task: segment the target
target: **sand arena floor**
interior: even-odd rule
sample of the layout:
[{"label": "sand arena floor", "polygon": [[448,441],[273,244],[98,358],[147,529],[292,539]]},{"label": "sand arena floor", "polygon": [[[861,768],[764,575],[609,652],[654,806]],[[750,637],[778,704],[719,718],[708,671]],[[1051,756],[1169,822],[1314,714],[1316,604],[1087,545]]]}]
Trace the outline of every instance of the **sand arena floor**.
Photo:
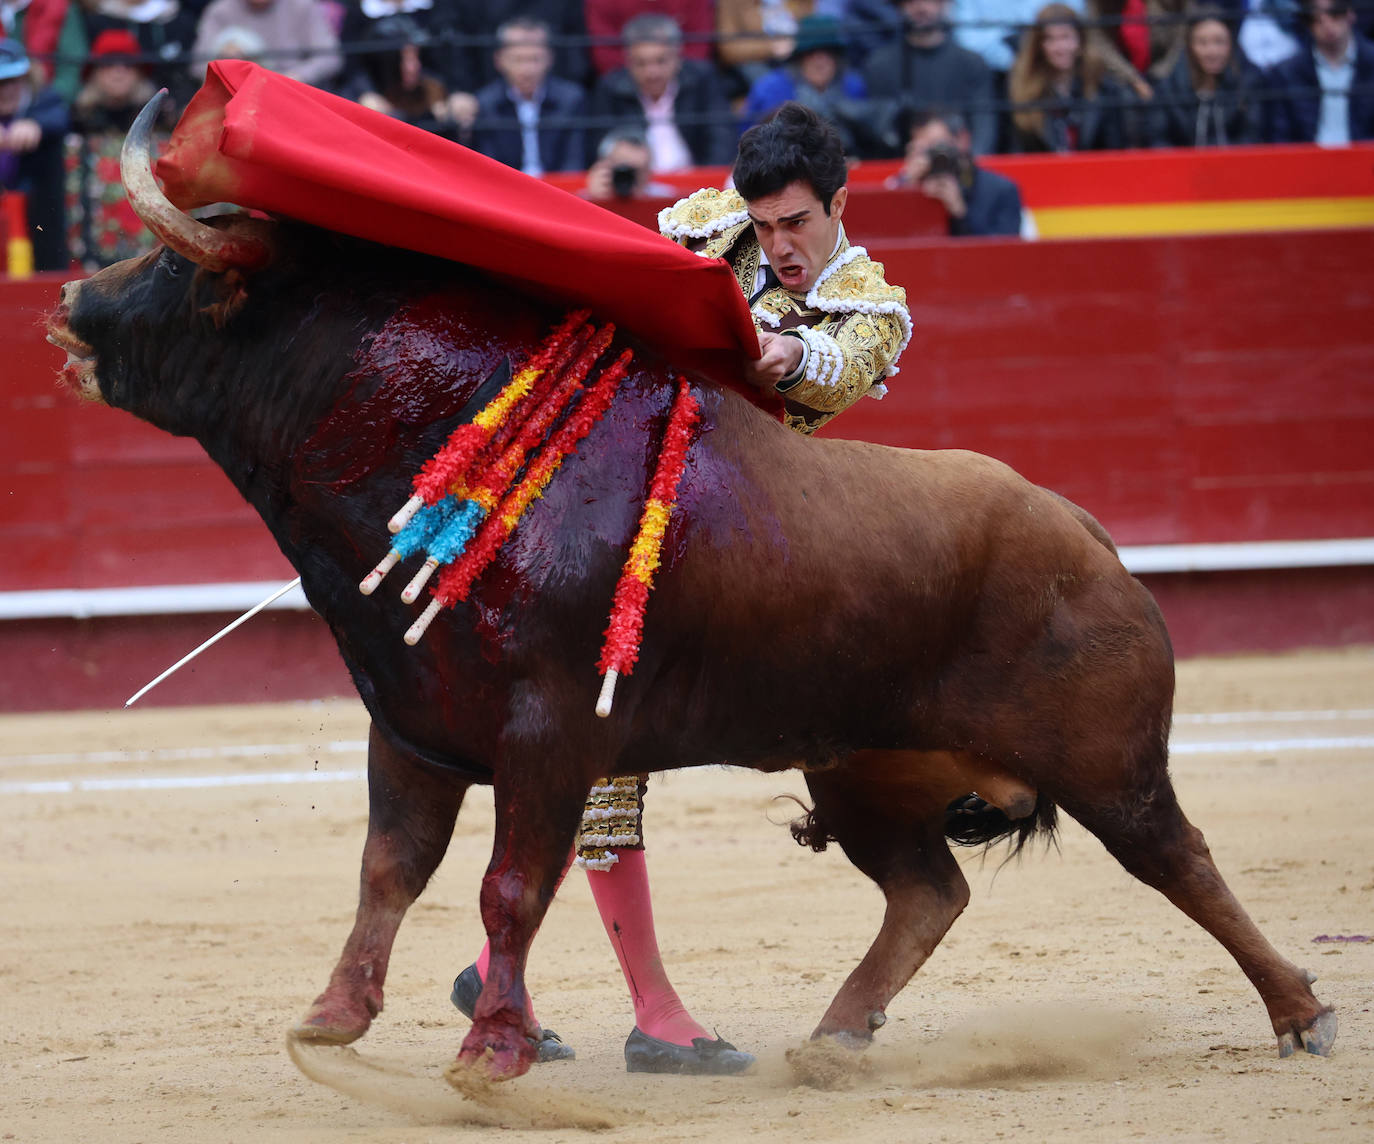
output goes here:
[{"label": "sand arena floor", "polygon": [[1173,771],[1186,812],[1205,832],[1222,872],[1273,943],[1319,975],[1318,995],[1338,1008],[1342,1026],[1333,1057],[1279,1060],[1259,998],[1221,947],[1158,896],[1130,879],[1089,835],[1067,823],[1059,847],[1002,867],[998,856],[964,856],[974,900],[928,965],[895,1001],[866,1065],[823,1089],[798,1083],[784,1050],[800,1045],[878,928],[881,896],[836,850],[816,857],[791,844],[778,794],[803,790],[797,777],[714,770],[665,776],[651,788],[647,828],[661,941],[677,986],[702,1021],[761,1058],[753,1076],[715,1079],[627,1076],[620,1054],[632,1015],[583,878],[572,873],[533,950],[530,978],[541,1018],[578,1049],[576,1062],[544,1066],[480,1104],[460,1097],[441,1078],[468,1025],[446,1000],[451,979],[481,945],[475,898],[493,824],[489,791],[470,793],[445,865],[400,930],[383,1013],[355,1050],[313,1050],[303,1063],[339,1089],[308,1080],[287,1055],[284,1034],[323,986],[351,924],[366,817],[362,709],[356,702],[24,716],[0,718],[0,992],[0,1141],[439,1141],[487,1139],[498,1123],[504,1140],[990,1141],[1374,1140],[1374,943],[1314,939],[1374,934],[1374,648],[1336,652],[1181,664]]}]

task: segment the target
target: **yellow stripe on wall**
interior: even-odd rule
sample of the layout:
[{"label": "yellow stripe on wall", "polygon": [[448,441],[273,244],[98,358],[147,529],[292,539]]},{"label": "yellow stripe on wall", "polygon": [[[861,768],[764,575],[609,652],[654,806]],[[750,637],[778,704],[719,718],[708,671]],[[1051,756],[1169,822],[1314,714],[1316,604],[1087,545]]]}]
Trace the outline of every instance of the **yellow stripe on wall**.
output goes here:
[{"label": "yellow stripe on wall", "polygon": [[1304,198],[1087,206],[1035,209],[1032,213],[1040,238],[1131,236],[1344,228],[1374,225],[1374,197],[1343,197],[1339,198]]}]

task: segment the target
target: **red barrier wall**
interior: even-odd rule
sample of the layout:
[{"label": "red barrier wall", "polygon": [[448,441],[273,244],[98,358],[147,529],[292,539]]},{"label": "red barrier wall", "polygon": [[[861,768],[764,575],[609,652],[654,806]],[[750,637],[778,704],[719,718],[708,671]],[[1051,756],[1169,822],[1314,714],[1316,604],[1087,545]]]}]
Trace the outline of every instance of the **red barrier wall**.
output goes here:
[{"label": "red barrier wall", "polygon": [[1208,542],[1374,536],[1374,230],[1025,244],[1000,241],[873,245],[871,252],[908,291],[916,335],[886,401],[864,400],[833,424],[837,434],[907,446],[968,448],[991,454],[1091,510],[1125,544]]}]

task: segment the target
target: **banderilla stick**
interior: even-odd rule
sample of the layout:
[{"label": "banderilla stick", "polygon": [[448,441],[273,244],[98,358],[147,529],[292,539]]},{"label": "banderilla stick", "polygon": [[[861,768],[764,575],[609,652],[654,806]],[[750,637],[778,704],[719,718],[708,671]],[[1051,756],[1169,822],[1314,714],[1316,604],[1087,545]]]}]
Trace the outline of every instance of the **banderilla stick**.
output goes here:
[{"label": "banderilla stick", "polygon": [[301,578],[297,577],[253,607],[164,671],[129,698],[124,705],[126,709],[149,691],[204,651],[284,595],[301,584]]}]

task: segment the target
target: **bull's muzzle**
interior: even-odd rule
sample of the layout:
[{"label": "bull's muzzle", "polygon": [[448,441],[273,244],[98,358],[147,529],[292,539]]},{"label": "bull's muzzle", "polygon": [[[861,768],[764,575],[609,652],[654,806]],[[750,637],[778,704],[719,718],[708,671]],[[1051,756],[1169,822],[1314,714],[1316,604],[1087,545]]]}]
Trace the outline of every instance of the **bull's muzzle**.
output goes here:
[{"label": "bull's muzzle", "polygon": [[68,324],[69,315],[83,285],[80,281],[65,283],[61,290],[59,305],[48,318],[46,341],[67,352],[67,360],[58,373],[63,383],[86,400],[102,400],[96,374],[95,350],[72,332]]}]

